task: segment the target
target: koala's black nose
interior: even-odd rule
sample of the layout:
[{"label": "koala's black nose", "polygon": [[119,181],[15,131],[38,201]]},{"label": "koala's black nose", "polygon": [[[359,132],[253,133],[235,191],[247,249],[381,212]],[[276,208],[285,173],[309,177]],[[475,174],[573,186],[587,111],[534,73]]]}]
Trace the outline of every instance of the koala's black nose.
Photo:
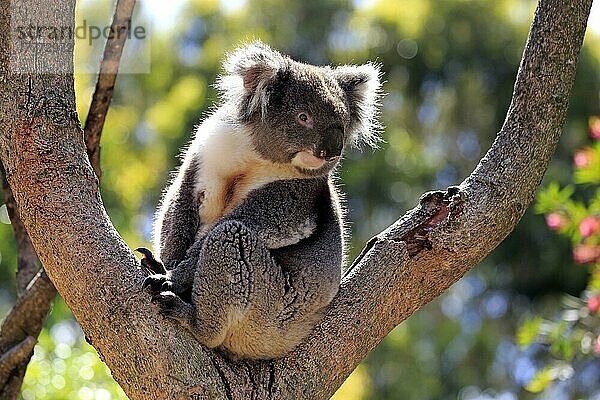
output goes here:
[{"label": "koala's black nose", "polygon": [[332,159],[341,155],[343,148],[343,129],[338,126],[332,126],[327,128],[324,136],[321,143],[316,150],[317,150],[316,155],[321,158],[328,159]]}]

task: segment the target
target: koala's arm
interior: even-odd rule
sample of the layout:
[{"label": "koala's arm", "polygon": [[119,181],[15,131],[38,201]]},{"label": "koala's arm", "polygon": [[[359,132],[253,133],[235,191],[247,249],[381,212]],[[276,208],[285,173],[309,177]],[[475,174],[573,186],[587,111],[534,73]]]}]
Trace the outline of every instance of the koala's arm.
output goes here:
[{"label": "koala's arm", "polygon": [[272,182],[252,191],[244,201],[244,202],[223,218],[223,220],[234,220],[242,223],[250,229],[261,239],[268,249],[275,249],[293,245],[312,235],[317,228],[318,217],[316,209],[320,194],[326,184],[326,178],[315,178]]},{"label": "koala's arm", "polygon": [[179,170],[176,177],[163,197],[162,203],[157,215],[157,221],[154,234],[155,248],[161,261],[168,267],[173,265],[184,259],[189,248],[194,244],[197,231],[200,223],[198,210],[199,206],[199,200],[195,192],[198,163],[196,159],[188,155]]},{"label": "koala's arm", "polygon": [[172,265],[172,267],[158,280],[171,282],[163,287],[161,282],[162,289],[168,289],[179,295],[184,295],[189,292],[192,286],[198,262],[201,256],[202,249],[204,244],[204,237],[195,238],[195,241],[188,249],[183,259]]},{"label": "koala's arm", "polygon": [[288,313],[300,314],[314,312],[329,304],[338,291],[341,278],[341,270],[344,259],[344,236],[342,218],[342,212],[335,187],[329,181],[321,192],[317,202],[317,227],[311,236],[293,245],[273,250],[271,252],[278,265],[282,267],[288,280],[288,291],[285,296],[289,299],[288,304]]}]

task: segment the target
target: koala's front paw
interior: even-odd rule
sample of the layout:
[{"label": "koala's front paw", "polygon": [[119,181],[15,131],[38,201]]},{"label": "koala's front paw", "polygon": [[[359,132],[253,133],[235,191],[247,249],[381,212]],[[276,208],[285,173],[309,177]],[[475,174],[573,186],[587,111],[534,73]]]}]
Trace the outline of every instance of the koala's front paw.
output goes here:
[{"label": "koala's front paw", "polygon": [[155,274],[147,277],[145,279],[142,286],[143,289],[147,289],[150,293],[154,294],[158,294],[164,291],[172,291],[172,283],[167,275],[161,274]]},{"label": "koala's front paw", "polygon": [[144,255],[143,256],[140,261],[141,265],[150,271],[156,274],[166,274],[166,269],[162,262],[156,259],[153,254],[148,248],[140,247],[134,250]]},{"label": "koala's front paw", "polygon": [[177,320],[183,323],[189,322],[192,317],[192,307],[190,304],[186,303],[176,294],[170,291],[160,291],[162,292],[152,295],[152,303],[157,304],[159,308],[159,312],[165,317]]}]

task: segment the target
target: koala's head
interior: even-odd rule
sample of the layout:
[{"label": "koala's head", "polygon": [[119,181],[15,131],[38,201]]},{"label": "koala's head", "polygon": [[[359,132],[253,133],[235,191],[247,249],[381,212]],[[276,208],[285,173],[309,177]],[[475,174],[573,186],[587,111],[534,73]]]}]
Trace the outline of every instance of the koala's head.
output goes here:
[{"label": "koala's head", "polygon": [[345,149],[352,145],[362,143],[373,146],[378,140],[376,116],[381,84],[379,79],[380,73],[378,66],[371,64],[358,66],[320,67],[296,62],[260,42],[255,42],[237,50],[228,57],[224,64],[226,74],[220,77],[218,86],[227,103],[233,106],[234,112],[238,113],[236,119],[247,128],[256,151],[264,158],[277,163],[292,163],[303,175],[314,176],[326,174],[337,164]]}]

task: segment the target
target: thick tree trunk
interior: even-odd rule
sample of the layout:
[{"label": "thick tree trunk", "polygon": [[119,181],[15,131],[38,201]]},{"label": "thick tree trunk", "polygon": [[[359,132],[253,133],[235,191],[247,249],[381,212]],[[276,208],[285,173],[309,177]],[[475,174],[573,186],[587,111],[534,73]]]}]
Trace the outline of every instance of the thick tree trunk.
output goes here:
[{"label": "thick tree trunk", "polygon": [[[366,355],[391,329],[445,290],[494,249],[515,226],[530,203],[554,151],[564,119],[591,0],[541,0],[534,17],[507,118],[492,147],[474,171],[459,187],[422,196],[420,204],[372,240],[344,278],[340,291],[328,309],[324,319],[303,345],[285,358],[262,362],[234,361],[201,347],[187,332],[159,316],[150,305],[149,296],[140,290],[144,275],[137,260],[112,226],[102,205],[96,178],[86,156],[82,132],[76,117],[72,75],[17,74],[9,69],[10,53],[8,1],[4,0],[0,15],[0,156],[24,222],[45,270],[121,386],[132,399],[231,398],[328,398]],[[26,10],[30,14],[44,8],[45,26],[73,12],[73,1],[62,0]],[[59,58],[42,60],[46,63],[71,63],[72,47],[64,49]]]},{"label": "thick tree trunk", "polygon": [[[40,267],[37,255],[20,217],[12,191],[6,179],[4,169],[0,161],[0,173],[2,180],[3,197],[6,204],[17,245],[18,258],[16,279],[17,301],[0,326],[0,399],[17,399],[19,394],[27,366],[33,353],[33,349],[56,294],[56,290],[45,273]],[[100,180],[101,175],[100,160],[100,139],[106,115],[111,101],[121,56],[136,0],[117,0],[111,28],[113,32],[122,32],[107,39],[96,86],[86,121],[84,135],[88,156],[95,172]]]}]

